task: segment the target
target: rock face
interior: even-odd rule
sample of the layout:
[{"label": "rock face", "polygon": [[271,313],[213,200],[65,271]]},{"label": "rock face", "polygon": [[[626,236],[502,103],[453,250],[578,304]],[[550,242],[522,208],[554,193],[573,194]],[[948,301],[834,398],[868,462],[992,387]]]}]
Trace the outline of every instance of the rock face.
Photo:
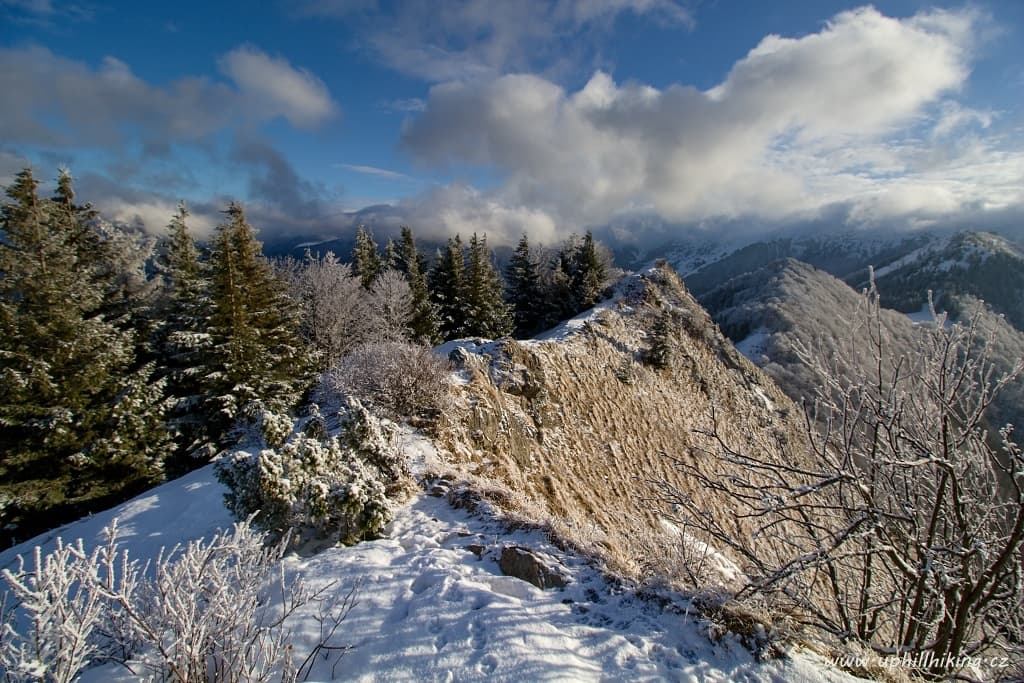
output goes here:
[{"label": "rock face", "polygon": [[505,575],[521,579],[528,582],[541,589],[566,587],[567,583],[565,575],[556,568],[548,564],[530,549],[518,546],[505,546],[502,550],[499,562],[499,566]]},{"label": "rock face", "polygon": [[[665,479],[690,492],[690,484],[679,476],[669,456],[701,462],[716,445],[695,431],[710,428],[713,405],[720,435],[735,449],[765,452],[792,461],[803,443],[798,409],[766,376],[733,348],[671,270],[662,266],[620,284],[616,298],[532,341],[502,340],[452,354],[464,382],[454,407],[439,424],[439,442],[461,463],[479,475],[499,480],[541,505],[549,514],[605,546],[612,555],[631,558],[650,556],[652,548],[644,544],[654,535],[665,535],[663,519],[669,512],[652,503],[652,480]],[[662,370],[646,363],[657,318],[669,318],[670,363]],[[708,499],[709,509],[716,509],[717,501]]]}]

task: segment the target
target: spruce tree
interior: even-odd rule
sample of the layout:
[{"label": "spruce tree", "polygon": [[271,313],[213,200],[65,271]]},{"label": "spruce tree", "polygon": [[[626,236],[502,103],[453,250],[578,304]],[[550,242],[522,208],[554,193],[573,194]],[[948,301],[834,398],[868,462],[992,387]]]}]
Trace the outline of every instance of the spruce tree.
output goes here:
[{"label": "spruce tree", "polygon": [[486,244],[486,236],[479,237],[475,232],[470,240],[469,255],[469,263],[465,279],[464,310],[465,334],[495,339],[510,334],[513,326],[510,310],[503,298],[503,284],[499,274],[492,262],[492,254]]},{"label": "spruce tree", "polygon": [[651,346],[646,355],[646,361],[657,369],[665,369],[671,366],[673,360],[674,346],[672,335],[675,324],[671,311],[665,310],[657,316],[653,325]]},{"label": "spruce tree", "polygon": [[438,254],[430,274],[430,289],[438,314],[438,328],[440,337],[446,341],[465,335],[465,270],[463,248],[460,235],[449,239],[445,249]]},{"label": "spruce tree", "polygon": [[395,269],[406,277],[412,294],[412,312],[408,325],[413,341],[431,344],[439,341],[438,316],[434,305],[431,300],[426,273],[426,263],[417,248],[412,230],[407,226],[402,226],[400,242],[395,251]]},{"label": "spruce tree", "polygon": [[600,299],[601,293],[607,274],[607,270],[597,251],[597,246],[591,232],[587,231],[579,248],[573,256],[574,264],[572,275],[572,290],[577,310],[581,311],[591,307]]},{"label": "spruce tree", "polygon": [[556,326],[560,322],[575,315],[578,311],[572,289],[572,273],[574,268],[572,254],[568,247],[565,247],[553,256],[542,273],[541,284],[542,298],[541,329]]},{"label": "spruce tree", "polygon": [[161,242],[157,265],[165,282],[158,310],[160,318],[155,335],[160,374],[167,378],[169,396],[174,401],[168,418],[170,430],[178,447],[173,462],[168,464],[169,474],[179,474],[203,463],[204,450],[216,440],[204,415],[204,368],[211,343],[208,322],[210,302],[210,283],[207,263],[200,261],[198,248],[188,229],[187,221],[189,213],[184,203],[180,203],[168,226],[168,235]]},{"label": "spruce tree", "polygon": [[103,283],[113,269],[97,235],[91,233],[92,209],[75,204],[70,173],[62,172],[54,198],[40,200],[34,175],[26,169],[10,184],[0,217],[0,308],[0,483],[0,524],[5,534],[34,533],[135,493],[159,479],[166,436],[161,424],[165,407],[162,382],[152,380],[152,366],[137,362],[131,329],[116,324],[103,313],[109,305]]},{"label": "spruce tree", "polygon": [[398,259],[396,243],[389,237],[385,245],[383,260],[381,264],[381,270],[396,269],[396,264]]},{"label": "spruce tree", "polygon": [[530,337],[542,328],[544,312],[544,305],[539,269],[530,248],[528,237],[524,234],[521,238],[510,260],[506,270],[507,290],[507,298],[512,311],[516,335],[520,337]]},{"label": "spruce tree", "polygon": [[206,396],[216,409],[215,427],[226,430],[248,402],[261,401],[268,409],[280,412],[287,411],[296,403],[307,382],[309,367],[307,352],[299,336],[297,307],[287,295],[285,283],[278,277],[262,254],[262,248],[240,205],[232,201],[225,213],[227,218],[216,230],[211,257],[212,289],[210,319],[211,351],[206,370]]},{"label": "spruce tree", "polygon": [[359,277],[364,288],[368,290],[372,288],[373,281],[384,267],[378,252],[378,247],[371,234],[367,232],[364,226],[360,225],[357,230],[352,256],[352,269],[354,274]]}]

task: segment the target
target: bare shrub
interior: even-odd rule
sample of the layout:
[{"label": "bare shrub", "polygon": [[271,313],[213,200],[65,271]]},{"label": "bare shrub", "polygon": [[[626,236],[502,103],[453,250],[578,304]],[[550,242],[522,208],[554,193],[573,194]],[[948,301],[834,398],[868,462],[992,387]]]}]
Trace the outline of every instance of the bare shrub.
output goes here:
[{"label": "bare shrub", "polygon": [[[262,534],[255,532],[247,521],[235,525],[234,530],[163,552],[153,561],[151,578],[146,578],[148,565],[142,567],[118,547],[116,522],[106,530],[107,543],[87,554],[81,542],[67,546],[58,539],[57,548],[45,557],[37,547],[33,569],[21,562],[17,572],[3,571],[9,590],[5,595],[2,634],[0,638],[0,664],[7,681],[71,681],[90,665],[117,661],[135,675],[149,674],[157,679],[185,682],[208,680],[233,682],[296,681],[308,676],[314,656],[340,656],[346,648],[329,643],[354,604],[354,591],[338,593],[333,583],[314,591],[300,577],[288,578],[281,561],[287,541],[268,547]],[[313,609],[312,618],[320,623],[321,639],[299,663],[285,622],[303,608]]]},{"label": "bare shrub", "polygon": [[[16,572],[5,569],[3,575],[9,587],[2,603],[5,611],[0,638],[0,664],[8,681],[50,680],[60,682],[71,681],[98,652],[98,643],[94,635],[105,605],[101,589],[92,579],[92,569],[102,562],[98,550],[87,554],[81,542],[66,545],[58,538],[56,550],[43,557],[39,548],[35,549],[33,569],[27,569],[23,558],[19,556],[19,566]],[[12,598],[17,603],[17,615],[7,601]],[[16,618],[21,619],[21,624],[13,623]]]},{"label": "bare shrub", "polygon": [[941,678],[955,672],[964,656],[1003,651],[1011,660],[1020,660],[1024,609],[1024,458],[1009,426],[994,434],[988,429],[987,410],[1000,393],[1024,371],[1024,359],[1003,374],[994,370],[976,317],[965,324],[948,325],[944,317],[934,313],[934,324],[921,329],[912,355],[894,354],[881,316],[878,294],[872,283],[843,343],[826,354],[803,346],[799,353],[822,379],[816,402],[805,409],[810,450],[783,463],[741,452],[726,443],[714,421],[703,435],[708,445],[696,458],[673,458],[677,468],[704,489],[733,502],[734,514],[708,513],[698,496],[687,495],[666,481],[655,482],[663,502],[677,509],[676,519],[700,530],[713,545],[728,549],[743,562],[746,579],[734,596],[788,613],[840,641],[859,641],[878,654],[916,657],[918,674]]},{"label": "bare shrub", "polygon": [[291,295],[300,305],[302,334],[317,354],[322,367],[329,367],[358,345],[376,337],[377,317],[369,295],[362,286],[360,279],[354,275],[349,264],[339,262],[333,253],[329,252],[318,259],[308,255],[305,261],[288,260],[279,267],[289,286]]},{"label": "bare shrub", "polygon": [[397,342],[363,344],[347,356],[328,374],[328,385],[335,391],[354,397],[397,418],[421,418],[434,419],[445,409],[451,399],[448,378],[451,364],[434,354],[429,347]]},{"label": "bare shrub", "polygon": [[410,337],[410,331],[408,326],[413,312],[413,299],[410,286],[404,275],[393,269],[386,269],[380,273],[374,281],[369,297],[369,303],[374,316],[373,325],[374,329],[372,337],[375,341],[390,342],[404,341]]}]

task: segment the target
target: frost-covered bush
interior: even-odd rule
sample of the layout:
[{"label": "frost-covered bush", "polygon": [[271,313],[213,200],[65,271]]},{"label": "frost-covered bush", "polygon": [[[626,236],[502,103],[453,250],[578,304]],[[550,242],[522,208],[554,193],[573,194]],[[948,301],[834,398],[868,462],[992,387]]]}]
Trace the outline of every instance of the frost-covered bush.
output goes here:
[{"label": "frost-covered bush", "polygon": [[398,342],[364,344],[345,357],[328,373],[327,385],[339,393],[357,398],[398,418],[410,418],[415,417],[434,418],[447,407],[449,399],[449,363],[435,354],[428,347]]},{"label": "frost-covered bush", "polygon": [[293,544],[300,545],[310,541],[351,544],[377,535],[391,518],[389,495],[400,493],[408,479],[408,473],[398,446],[394,428],[384,425],[354,399],[349,401],[339,437],[325,434],[323,417],[313,414],[306,423],[317,427],[291,434],[281,445],[272,447],[264,441],[226,455],[217,463],[216,475],[228,488],[225,504],[240,519],[253,514],[255,524],[279,537],[291,532]]},{"label": "frost-covered bush", "polygon": [[[312,589],[299,577],[287,578],[281,564],[286,544],[271,545],[245,521],[209,540],[201,539],[160,554],[147,571],[118,547],[116,521],[107,531],[107,543],[87,553],[81,541],[67,545],[58,540],[54,551],[44,556],[37,547],[31,566],[22,561],[16,571],[3,570],[7,587],[0,610],[0,673],[6,681],[72,681],[87,667],[114,662],[142,679],[186,682],[208,680],[238,682],[305,680],[316,657],[339,653],[344,649],[329,643],[353,605],[353,592]],[[287,620],[304,608],[312,608],[312,618],[320,623],[321,638],[300,662]]]},{"label": "frost-covered bush", "polygon": [[410,475],[407,459],[398,446],[397,432],[393,426],[374,418],[366,408],[356,399],[348,398],[346,402],[347,411],[342,421],[343,430],[341,436],[343,443],[363,460],[377,469],[382,476],[389,495],[397,493],[409,479]]}]

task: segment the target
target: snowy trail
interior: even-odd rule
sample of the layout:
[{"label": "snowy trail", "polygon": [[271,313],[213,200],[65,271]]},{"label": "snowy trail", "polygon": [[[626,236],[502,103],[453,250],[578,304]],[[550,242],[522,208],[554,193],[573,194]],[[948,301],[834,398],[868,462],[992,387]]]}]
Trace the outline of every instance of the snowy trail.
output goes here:
[{"label": "snowy trail", "polygon": [[[558,550],[538,531],[508,531],[499,521],[453,508],[446,500],[420,493],[398,509],[385,538],[321,552],[311,557],[289,556],[285,560],[288,572],[299,572],[314,587],[333,583],[342,594],[357,584],[357,604],[330,644],[353,646],[342,660],[318,661],[309,680],[404,681],[562,681],[635,680],[784,682],[857,680],[826,668],[820,660],[802,653],[784,661],[759,662],[733,638],[713,644],[690,616],[638,597],[633,590],[608,580],[580,557]],[[35,544],[52,549],[55,537],[83,538],[88,547],[101,541],[101,530],[116,516],[120,518],[124,545],[137,560],[155,557],[160,548],[209,535],[232,522],[221,501],[223,490],[208,467],[163,485],[120,506],[79,521],[0,554],[0,567],[13,566],[15,553],[30,554]],[[569,579],[566,588],[542,590],[501,572],[498,560],[504,545],[528,547]],[[318,624],[304,612],[289,620],[298,654],[308,652],[318,640]],[[135,680],[121,666],[109,665],[86,671],[83,681]]]},{"label": "snowy trail", "polygon": [[[581,559],[556,549],[538,532],[503,532],[500,526],[452,508],[446,501],[421,494],[399,512],[384,539],[331,550],[297,563],[308,580],[337,578],[344,586],[360,579],[359,603],[346,620],[344,637],[355,648],[338,665],[337,676],[350,681],[518,681],[563,680],[786,681],[853,680],[841,674],[824,671],[820,664],[802,655],[789,660],[759,663],[738,643],[728,639],[715,645],[700,633],[693,619],[637,597],[633,591],[610,583]],[[503,575],[497,561],[502,545],[522,545],[557,563],[571,579],[567,588],[542,590],[522,580]],[[313,671],[313,679],[327,678],[330,671]],[[486,547],[479,557],[467,547],[471,545]]]}]

